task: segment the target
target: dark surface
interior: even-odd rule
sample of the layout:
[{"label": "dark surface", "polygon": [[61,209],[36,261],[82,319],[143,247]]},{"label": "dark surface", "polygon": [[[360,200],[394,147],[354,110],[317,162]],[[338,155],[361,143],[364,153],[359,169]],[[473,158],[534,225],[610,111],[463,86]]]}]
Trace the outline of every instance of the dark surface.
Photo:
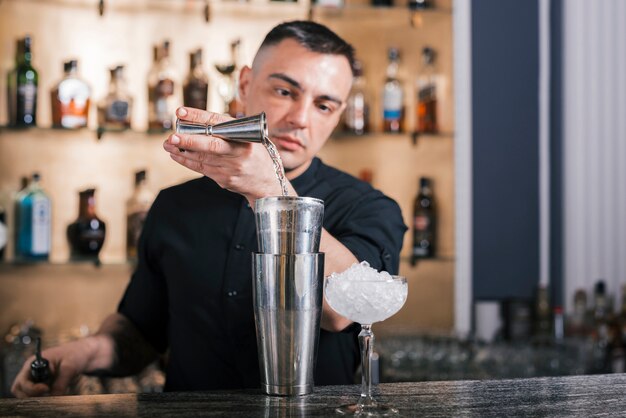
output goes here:
[{"label": "dark surface", "polygon": [[538,1],[516,1],[483,0],[472,2],[472,117],[473,223],[473,291],[475,300],[500,300],[513,297],[525,299],[532,297],[539,278],[539,228],[538,67],[539,63],[538,16]]},{"label": "dark surface", "polygon": [[[601,416],[626,416],[626,374],[581,376],[506,380],[407,383],[382,384],[375,390],[377,400],[393,405],[399,409],[401,416],[426,416],[430,417],[471,416],[479,417],[544,416],[582,417]],[[40,417],[81,416],[101,417],[110,416],[149,416],[153,418],[179,416],[301,417],[308,416],[334,416],[334,406],[355,402],[359,396],[360,386],[319,386],[312,395],[298,398],[282,398],[266,396],[257,391],[207,392],[189,392],[154,394],[134,394],[54,397],[22,400],[12,399],[0,399],[0,417],[13,416],[17,417],[36,416]]]}]

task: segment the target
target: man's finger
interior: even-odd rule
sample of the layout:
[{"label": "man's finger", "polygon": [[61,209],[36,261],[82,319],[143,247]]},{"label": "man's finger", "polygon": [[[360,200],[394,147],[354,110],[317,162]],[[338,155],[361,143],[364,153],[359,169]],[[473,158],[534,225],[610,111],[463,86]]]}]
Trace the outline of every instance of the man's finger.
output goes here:
[{"label": "man's finger", "polygon": [[64,395],[67,391],[68,387],[69,387],[72,380],[76,377],[74,374],[60,368],[59,367],[59,372],[51,388],[50,392],[52,396],[57,396]]},{"label": "man's finger", "polygon": [[232,154],[235,146],[221,139],[217,138],[200,135],[171,134],[168,138],[166,142],[180,150],[189,151],[209,153],[217,155],[227,155]]},{"label": "man's finger", "polygon": [[206,111],[189,107],[179,107],[176,112],[177,117],[183,120],[191,122],[200,123],[208,125],[213,125],[233,119],[233,118],[227,115],[220,114]]},{"label": "man's finger", "polygon": [[11,389],[11,391],[15,397],[19,398],[34,397],[46,395],[51,391],[48,385],[43,383],[35,383],[29,380],[25,379],[18,379],[14,383]]},{"label": "man's finger", "polygon": [[220,167],[223,166],[223,159],[210,153],[194,152],[190,152],[182,151],[176,147],[166,143],[164,146],[165,151],[169,152],[173,156],[179,157],[185,161],[195,162],[200,163],[204,166]]}]

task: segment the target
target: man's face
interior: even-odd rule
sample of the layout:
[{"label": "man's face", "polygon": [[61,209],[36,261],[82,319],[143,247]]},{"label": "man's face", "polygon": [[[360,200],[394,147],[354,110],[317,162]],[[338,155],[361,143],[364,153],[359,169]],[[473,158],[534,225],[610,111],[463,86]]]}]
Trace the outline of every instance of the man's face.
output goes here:
[{"label": "man's face", "polygon": [[352,74],[347,58],[340,55],[323,54],[309,51],[291,39],[286,39],[276,45],[265,48],[257,55],[252,70],[246,67],[242,71],[240,83],[240,94],[247,115],[251,115],[266,112],[270,139],[278,148],[286,171],[290,171],[288,177],[292,178],[302,173],[325,142],[338,122],[345,105],[352,84]]}]

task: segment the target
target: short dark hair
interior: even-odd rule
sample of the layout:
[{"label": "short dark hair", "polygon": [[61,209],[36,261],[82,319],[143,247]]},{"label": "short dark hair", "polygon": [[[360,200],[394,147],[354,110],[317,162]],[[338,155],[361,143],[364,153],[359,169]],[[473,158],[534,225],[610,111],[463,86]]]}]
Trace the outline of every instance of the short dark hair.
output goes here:
[{"label": "short dark hair", "polygon": [[342,55],[347,58],[353,75],[355,71],[355,52],[353,46],[340,37],[326,26],[312,21],[288,21],[280,24],[276,26],[267,34],[262,43],[259,50],[265,47],[275,45],[286,39],[293,39],[310,51],[325,54]]}]

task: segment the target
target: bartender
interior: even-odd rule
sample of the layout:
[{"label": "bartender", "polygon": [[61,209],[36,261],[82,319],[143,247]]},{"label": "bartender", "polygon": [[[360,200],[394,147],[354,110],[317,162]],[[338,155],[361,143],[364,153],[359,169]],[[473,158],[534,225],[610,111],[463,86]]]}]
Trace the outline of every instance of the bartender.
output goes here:
[{"label": "bartender", "polygon": [[[73,380],[80,374],[123,376],[136,374],[161,355],[166,355],[166,391],[255,388],[260,386],[252,296],[251,253],[257,249],[253,208],[257,198],[282,195],[269,154],[261,144],[227,142],[215,137],[171,134],[163,145],[174,161],[203,175],[196,179],[161,191],[149,212],[139,243],[138,263],[116,312],[105,319],[96,335],[45,350],[42,355],[49,361],[51,380],[37,384],[29,378],[31,359],[27,360],[11,388],[16,397],[66,394]],[[323,199],[326,208],[319,251],[325,253],[325,275],[344,270],[354,263],[365,260],[374,268],[397,274],[403,236],[406,230],[398,204],[369,185],[327,165],[315,157],[339,121],[351,88],[354,64],[354,48],[323,25],[307,21],[292,21],[276,25],[266,36],[250,67],[242,68],[238,90],[247,115],[266,113],[270,139],[278,148],[289,182],[289,194]],[[356,335],[357,326],[334,312],[324,303],[314,381],[316,385],[351,384],[360,361]],[[231,118],[223,115],[185,107],[177,109],[179,119],[213,125]]]}]

